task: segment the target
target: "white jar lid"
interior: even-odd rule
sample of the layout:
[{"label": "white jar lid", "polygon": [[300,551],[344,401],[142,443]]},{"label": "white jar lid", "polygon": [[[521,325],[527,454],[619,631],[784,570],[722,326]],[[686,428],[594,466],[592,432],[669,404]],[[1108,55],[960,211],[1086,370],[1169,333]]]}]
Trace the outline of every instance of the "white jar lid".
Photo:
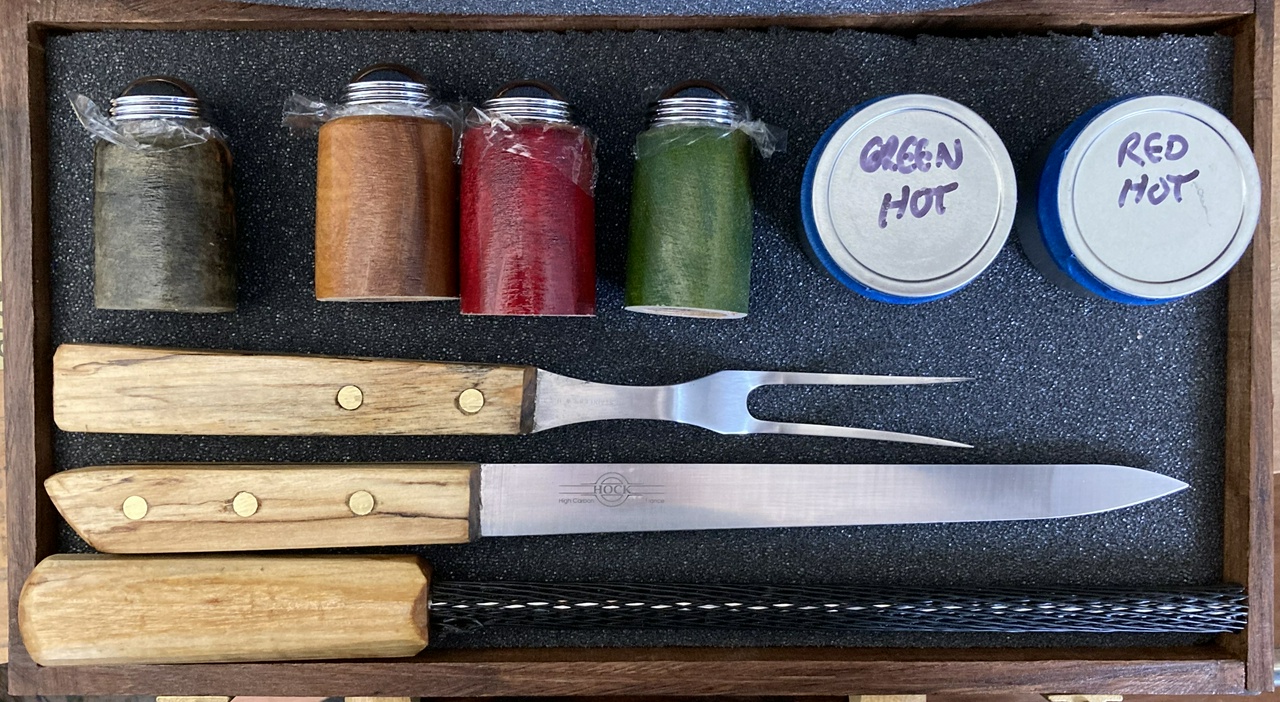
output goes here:
[{"label": "white jar lid", "polygon": [[941,97],[915,94],[883,98],[856,107],[829,128],[811,155],[802,189],[801,206],[809,248],[835,278],[866,296],[888,302],[915,303],[943,297],[966,285],[990,265],[1007,240],[1016,213],[1017,193],[1013,166],[1003,142],[985,121],[969,108]]}]

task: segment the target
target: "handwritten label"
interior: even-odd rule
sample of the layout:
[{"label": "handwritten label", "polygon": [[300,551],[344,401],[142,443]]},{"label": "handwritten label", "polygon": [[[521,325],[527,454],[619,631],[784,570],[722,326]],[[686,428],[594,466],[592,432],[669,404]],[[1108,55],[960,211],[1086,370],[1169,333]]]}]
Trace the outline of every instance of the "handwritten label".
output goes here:
[{"label": "handwritten label", "polygon": [[[1139,132],[1131,132],[1120,144],[1117,155],[1117,168],[1122,168],[1129,162],[1141,168],[1162,163],[1179,161],[1189,153],[1189,144],[1186,138],[1177,134],[1170,134],[1166,137],[1160,132],[1151,132],[1145,135]],[[1157,207],[1172,195],[1174,203],[1183,201],[1182,186],[1196,179],[1201,174],[1197,168],[1180,174],[1171,173],[1152,178],[1151,174],[1144,172],[1138,180],[1127,178],[1121,188],[1117,202],[1119,208],[1124,208],[1131,195],[1134,206],[1145,202]]]},{"label": "handwritten label", "polygon": [[[875,136],[866,143],[860,153],[859,164],[865,173],[889,172],[904,175],[918,172],[926,173],[934,169],[955,171],[962,165],[964,158],[962,143],[958,137],[950,144],[939,142],[934,150],[929,149],[930,139],[911,135],[901,139],[894,134],[886,138]],[[881,229],[887,228],[889,214],[893,211],[895,219],[900,220],[909,212],[916,220],[935,212],[939,216],[946,214],[946,195],[959,189],[958,180],[947,183],[913,189],[908,185],[903,185],[900,192],[892,191],[884,193],[879,211],[878,224]]]}]

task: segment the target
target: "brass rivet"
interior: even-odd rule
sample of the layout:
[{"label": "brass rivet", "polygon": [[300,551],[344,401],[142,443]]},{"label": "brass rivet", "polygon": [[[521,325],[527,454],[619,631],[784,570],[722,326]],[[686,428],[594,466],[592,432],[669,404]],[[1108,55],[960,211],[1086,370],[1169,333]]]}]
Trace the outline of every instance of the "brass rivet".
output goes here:
[{"label": "brass rivet", "polygon": [[348,505],[352,512],[358,516],[362,516],[370,514],[374,508],[375,502],[374,497],[367,491],[361,490],[352,494],[349,498]]},{"label": "brass rivet", "polygon": [[239,492],[233,499],[232,506],[236,514],[242,517],[248,517],[252,516],[257,512],[259,505],[257,498],[252,494],[248,492]]},{"label": "brass rivet", "polygon": [[360,407],[363,402],[363,392],[359,387],[352,385],[346,385],[341,388],[337,394],[336,400],[339,406],[347,410],[354,410]]},{"label": "brass rivet", "polygon": [[144,498],[135,495],[129,497],[124,500],[122,509],[125,516],[131,520],[137,520],[145,517],[149,509],[148,504]]},{"label": "brass rivet", "polygon": [[483,393],[475,388],[470,388],[461,392],[457,398],[457,404],[460,410],[467,414],[473,414],[477,413],[483,408],[485,401]]}]

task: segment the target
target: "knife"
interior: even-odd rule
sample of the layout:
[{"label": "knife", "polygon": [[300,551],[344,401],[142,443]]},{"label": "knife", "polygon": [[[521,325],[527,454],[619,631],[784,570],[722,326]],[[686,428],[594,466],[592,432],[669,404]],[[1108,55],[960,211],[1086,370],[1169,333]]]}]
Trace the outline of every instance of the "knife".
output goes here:
[{"label": "knife", "polygon": [[1116,465],[890,465],[686,464],[448,464],[231,465],[132,465],[83,468],[55,474],[45,481],[46,491],[69,524],[94,548],[107,553],[197,552],[458,543],[486,536],[1021,520],[1078,516],[1131,506],[1185,489],[1186,483],[1153,472]]},{"label": "knife", "polygon": [[519,366],[145,348],[124,346],[64,344],[55,353],[53,365],[54,420],[65,431],[161,434],[279,435],[526,434],[575,423],[614,419],[672,420],[724,434],[796,434],[969,447],[959,442],[883,430],[759,420],[750,414],[746,400],[753,390],[764,385],[914,385],[958,382],[968,379],[726,370],[673,386],[626,386],[587,382],[528,366]]},{"label": "knife", "polygon": [[425,562],[415,556],[116,556],[112,555],[54,555],[36,565],[20,594],[17,619],[28,654],[42,666],[149,664],[416,656],[428,643],[429,631],[470,631],[487,626],[555,629],[620,628],[616,644],[625,644],[626,629],[717,628],[735,630],[1004,632],[1222,633],[1243,630],[1249,612],[1243,588],[1230,584],[1144,588],[1046,587],[1002,588],[843,585],[461,582],[434,579]]}]

